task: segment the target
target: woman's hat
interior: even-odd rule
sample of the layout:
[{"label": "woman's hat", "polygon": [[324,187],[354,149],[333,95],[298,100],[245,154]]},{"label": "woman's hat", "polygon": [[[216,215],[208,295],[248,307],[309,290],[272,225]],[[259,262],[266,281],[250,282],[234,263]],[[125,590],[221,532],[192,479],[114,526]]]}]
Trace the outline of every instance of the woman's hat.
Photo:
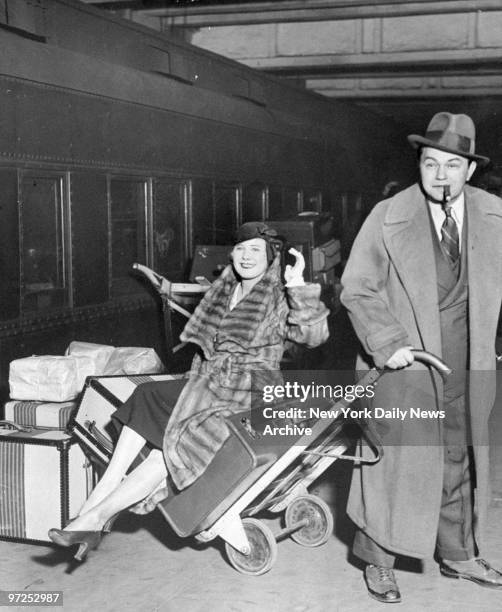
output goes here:
[{"label": "woman's hat", "polygon": [[273,260],[275,253],[279,250],[282,245],[282,241],[278,238],[277,231],[262,222],[246,222],[239,227],[235,233],[234,240],[234,245],[255,238],[262,238],[267,244],[267,257],[269,261]]},{"label": "woman's hat", "polygon": [[417,149],[420,147],[426,146],[453,153],[479,163],[481,165],[485,165],[489,163],[489,158],[475,154],[475,127],[471,118],[464,114],[453,114],[446,112],[440,112],[433,116],[428,126],[424,137],[414,134],[408,136],[408,140],[413,147]]}]

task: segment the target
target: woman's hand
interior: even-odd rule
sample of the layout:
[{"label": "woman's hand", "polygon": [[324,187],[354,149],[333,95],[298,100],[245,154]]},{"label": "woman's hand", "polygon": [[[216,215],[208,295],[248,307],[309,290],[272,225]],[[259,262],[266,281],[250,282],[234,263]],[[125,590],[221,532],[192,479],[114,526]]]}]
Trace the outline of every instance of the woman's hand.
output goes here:
[{"label": "woman's hand", "polygon": [[305,284],[303,277],[303,273],[305,268],[305,261],[302,253],[292,247],[287,251],[294,256],[296,260],[293,266],[289,265],[290,264],[286,265],[284,273],[284,277],[286,282],[286,286],[299,286]]}]

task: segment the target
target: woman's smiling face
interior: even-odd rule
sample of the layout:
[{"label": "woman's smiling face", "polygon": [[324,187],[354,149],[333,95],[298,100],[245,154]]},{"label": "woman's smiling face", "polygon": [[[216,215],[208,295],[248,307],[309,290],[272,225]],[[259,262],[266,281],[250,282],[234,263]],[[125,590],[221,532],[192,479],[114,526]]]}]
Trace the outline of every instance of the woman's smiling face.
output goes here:
[{"label": "woman's smiling face", "polygon": [[267,252],[267,245],[265,240],[261,238],[253,238],[239,243],[235,245],[231,253],[232,260],[235,271],[243,280],[251,280],[261,278],[267,269],[268,265]]}]

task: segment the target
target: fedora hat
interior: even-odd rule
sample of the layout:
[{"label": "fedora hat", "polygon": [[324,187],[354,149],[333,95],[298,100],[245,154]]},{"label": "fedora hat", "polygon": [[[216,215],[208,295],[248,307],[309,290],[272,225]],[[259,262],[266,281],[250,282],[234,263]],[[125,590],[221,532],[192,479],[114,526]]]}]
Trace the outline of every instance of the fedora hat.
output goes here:
[{"label": "fedora hat", "polygon": [[481,165],[485,165],[489,163],[489,158],[475,154],[475,127],[471,118],[464,114],[454,114],[446,112],[440,112],[433,116],[428,126],[424,137],[414,134],[408,136],[408,140],[415,149],[425,146],[435,148],[443,151],[450,152],[477,162]]}]

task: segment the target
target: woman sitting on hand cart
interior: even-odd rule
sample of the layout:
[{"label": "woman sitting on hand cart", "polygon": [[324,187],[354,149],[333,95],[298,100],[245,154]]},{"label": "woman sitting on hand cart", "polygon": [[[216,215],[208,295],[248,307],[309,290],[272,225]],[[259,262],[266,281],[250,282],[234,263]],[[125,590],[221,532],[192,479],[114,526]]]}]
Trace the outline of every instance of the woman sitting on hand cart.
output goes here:
[{"label": "woman sitting on hand cart", "polygon": [[[112,457],[103,476],[83,506],[78,516],[63,529],[50,529],[49,538],[60,546],[80,545],[75,559],[84,560],[89,549],[96,548],[111,522],[119,512],[145,499],[152,509],[165,495],[161,487],[168,474],[178,489],[186,488],[203,473],[230,433],[223,417],[251,408],[251,375],[253,371],[278,371],[287,339],[314,348],[328,338],[327,307],[319,300],[321,288],[316,284],[305,284],[303,279],[304,261],[300,252],[290,249],[296,260],[294,266],[285,266],[285,290],[280,277],[280,243],[274,230],[260,222],[248,222],[239,227],[231,256],[231,261],[200,302],[181,334],[181,341],[195,343],[198,348],[188,378],[141,384],[113,416],[123,426]],[[152,450],[146,459],[127,476],[126,472],[146,442]]]}]

